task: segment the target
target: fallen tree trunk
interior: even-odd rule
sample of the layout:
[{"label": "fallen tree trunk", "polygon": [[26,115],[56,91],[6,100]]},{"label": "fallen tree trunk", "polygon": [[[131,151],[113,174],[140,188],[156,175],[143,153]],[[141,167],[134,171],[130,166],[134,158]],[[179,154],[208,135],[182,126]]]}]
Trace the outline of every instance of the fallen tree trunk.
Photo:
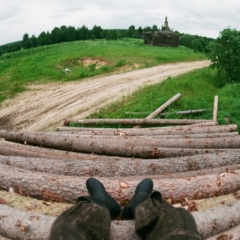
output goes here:
[{"label": "fallen tree trunk", "polygon": [[149,115],[145,118],[148,119],[153,119],[155,117],[165,109],[172,103],[179,99],[182,96],[180,95],[182,94],[178,93],[162,105]]},{"label": "fallen tree trunk", "polygon": [[[240,150],[235,152],[212,154],[198,155],[187,157],[156,159],[151,159],[147,160],[143,159],[119,158],[115,160],[106,156],[105,159],[98,160],[98,162],[91,160],[83,160],[79,161],[68,159],[70,160],[50,159],[33,158],[6,156],[0,156],[0,164],[16,167],[31,171],[37,171],[41,172],[61,175],[76,176],[120,177],[133,176],[159,175],[177,173],[185,173],[185,176],[193,176],[213,173],[215,168],[224,167],[217,172],[224,172],[227,167],[229,171],[232,170],[237,169],[238,165],[234,165],[240,163]],[[209,170],[186,173],[188,172],[186,171],[203,170],[205,169],[211,169]]]},{"label": "fallen tree trunk", "polygon": [[61,130],[76,131],[82,134],[84,133],[85,134],[89,135],[88,131],[89,133],[90,131],[92,135],[105,135],[109,136],[113,135],[134,136],[144,136],[149,135],[147,136],[160,135],[180,135],[189,134],[218,133],[237,131],[238,128],[237,125],[233,125],[213,126],[194,126],[190,125],[186,126],[170,127],[164,128],[166,127],[152,128],[143,128],[139,129],[135,128],[129,129],[122,129],[96,128],[83,128],[59,127],[60,132]]},{"label": "fallen tree trunk", "polygon": [[[170,114],[186,115],[189,114],[201,113],[210,110],[208,109],[198,109],[194,110],[187,110],[183,111],[169,112],[164,112],[159,113],[159,116],[166,116]],[[125,112],[126,115],[145,115],[149,114],[149,112]]]},{"label": "fallen tree trunk", "polygon": [[[218,152],[223,150],[221,149],[217,149],[219,142],[227,151],[231,151],[229,147],[236,147],[240,144],[239,137],[235,137],[231,139],[224,138],[224,139],[217,138],[212,141],[212,139],[197,141],[191,140],[191,141],[179,139],[173,141],[168,139],[160,140],[153,139],[145,140],[138,140],[118,138],[116,142],[111,139],[106,139],[96,138],[88,138],[80,136],[56,136],[49,133],[42,133],[30,132],[24,133],[8,132],[3,129],[0,133],[9,140],[32,144],[35,145],[64,150],[80,152],[100,154],[106,155],[127,157],[146,158],[160,158],[182,156]],[[197,148],[193,149],[192,147],[202,147],[202,150]],[[174,142],[173,148],[165,148],[171,146]],[[157,146],[161,146],[162,143],[163,147],[155,147]],[[211,149],[212,146],[216,149]]]},{"label": "fallen tree trunk", "polygon": [[125,124],[130,125],[128,124],[137,125],[159,125],[164,124],[183,125],[187,125],[191,124],[208,122],[212,122],[212,120],[202,119],[203,120],[198,120],[178,119],[85,119],[83,120],[65,120],[64,122],[64,126],[68,126],[71,124],[82,124],[86,125],[101,124]]},{"label": "fallen tree trunk", "polygon": [[240,225],[239,225],[235,227],[230,229],[230,230],[225,231],[219,234],[206,239],[207,240],[239,240],[240,238],[239,239],[240,233]]},{"label": "fallen tree trunk", "polygon": [[20,156],[24,157],[43,158],[49,159],[70,160],[104,160],[107,158],[111,160],[117,160],[120,158],[119,157],[99,155],[94,154],[90,154],[73,152],[69,151],[59,150],[48,148],[33,146],[6,141],[0,141],[0,154],[6,156]]},{"label": "fallen tree trunk", "polygon": [[217,122],[218,107],[218,96],[215,96],[214,99],[213,116],[213,121]]},{"label": "fallen tree trunk", "polygon": [[[167,148],[160,148],[144,146],[139,146],[135,147],[125,146],[125,148],[121,150],[116,147],[116,150],[112,150],[111,153],[108,151],[104,152],[104,149],[98,151],[100,154],[92,154],[94,149],[90,147],[89,152],[91,154],[79,152],[71,152],[73,151],[81,151],[80,148],[76,149],[65,148],[69,151],[60,150],[56,150],[48,148],[41,147],[34,146],[30,146],[25,144],[19,144],[6,141],[3,141],[3,144],[0,144],[1,155],[14,156],[37,157],[41,158],[62,159],[89,160],[102,160],[106,159],[113,160],[117,160],[127,158],[127,159],[132,158],[154,159],[159,158],[165,158],[185,156],[189,156],[199,154],[215,153],[230,152],[234,149],[207,149]],[[60,144],[55,148],[60,148],[61,146]],[[237,149],[233,150],[237,152]],[[119,157],[117,153],[120,155]]]},{"label": "fallen tree trunk", "polygon": [[[138,136],[131,136],[132,138],[136,137],[136,139],[175,139],[179,138],[183,139],[188,138],[186,139],[199,138],[209,138],[228,137],[232,137],[239,136],[238,132],[225,132],[221,133],[210,133],[196,134],[192,134],[174,135],[156,135],[150,136],[146,135]],[[80,135],[84,137],[85,135],[88,136],[106,136],[108,135],[100,134],[94,134],[90,131],[82,132],[73,131],[73,132],[68,131],[64,132],[62,131],[60,135],[58,132],[49,132],[52,134],[58,136],[58,135],[65,136],[74,136],[74,135],[78,136]],[[124,137],[124,133],[123,135],[117,135],[123,137]]]},{"label": "fallen tree trunk", "polygon": [[236,202],[228,204],[223,204],[222,206],[197,212],[193,212],[192,214],[197,224],[199,232],[204,236],[204,238],[210,237],[227,230],[240,224],[240,201],[236,201]]},{"label": "fallen tree trunk", "polygon": [[188,110],[182,111],[172,112],[166,113],[168,112],[164,113],[160,113],[159,115],[161,116],[165,116],[169,114],[174,114],[185,115],[189,114],[202,113],[209,110],[210,109],[198,109],[194,110]]},{"label": "fallen tree trunk", "polygon": [[[0,172],[0,187],[4,189],[13,188],[15,192],[25,195],[47,200],[47,201],[68,202],[74,202],[80,195],[88,195],[85,184],[88,177],[81,177],[63,176],[43,173],[30,171],[3,165],[1,165]],[[184,199],[198,199],[207,198],[234,192],[240,188],[240,170],[236,170],[234,171],[230,171],[219,174],[212,174],[201,176],[181,178],[167,178],[161,179],[156,176],[150,176],[154,182],[154,189],[161,191],[165,199],[170,199],[172,203],[178,203],[186,200]],[[100,178],[99,180],[106,186],[106,190],[113,197],[123,205],[125,205],[133,196],[138,183],[143,180],[143,177],[128,177]],[[144,176],[145,178],[149,176]]]},{"label": "fallen tree trunk", "polygon": [[47,216],[40,214],[30,212],[26,212],[4,205],[0,205],[0,234],[6,237],[13,239],[36,239],[41,240],[45,239],[47,240],[50,233],[51,226],[56,218],[54,217]]},{"label": "fallen tree trunk", "polygon": [[[52,224],[56,218],[34,213],[28,212],[23,211],[9,207],[4,205],[0,205],[0,210],[1,214],[0,221],[0,234],[6,237],[14,239],[32,239],[45,240],[48,238]],[[198,227],[200,233],[204,239],[208,237],[212,236],[225,231],[232,227],[236,227],[229,231],[235,230],[234,234],[239,232],[239,226],[237,226],[240,222],[240,215],[238,214],[240,210],[240,202],[236,200],[236,202],[229,204],[224,205],[210,209],[204,211],[194,212],[192,214]],[[135,225],[134,221],[128,220],[116,220],[111,222],[110,239],[120,240],[124,239],[129,240],[139,240],[138,236],[135,233]],[[209,240],[216,239],[215,237],[209,239]],[[234,238],[228,238],[231,239],[236,239]]]},{"label": "fallen tree trunk", "polygon": [[0,136],[4,137],[8,140],[28,143],[35,145],[64,150],[108,155],[132,157],[147,158],[172,157],[170,156],[166,156],[161,153],[161,148],[179,148],[180,152],[176,151],[177,155],[180,154],[182,148],[205,149],[219,149],[240,148],[240,135],[233,138],[222,138],[200,139],[150,139],[152,138],[144,139],[133,137],[120,137],[114,136],[110,137],[98,136],[90,137],[79,135],[69,136],[71,135],[56,135],[56,133],[32,132],[19,133],[3,130],[0,131]]}]

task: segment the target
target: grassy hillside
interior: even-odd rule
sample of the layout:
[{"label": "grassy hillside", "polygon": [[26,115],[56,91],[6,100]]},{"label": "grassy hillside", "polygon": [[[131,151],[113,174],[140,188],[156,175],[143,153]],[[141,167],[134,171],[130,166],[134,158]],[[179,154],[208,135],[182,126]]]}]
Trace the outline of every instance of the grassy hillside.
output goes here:
[{"label": "grassy hillside", "polygon": [[[144,45],[143,40],[135,39],[122,39],[124,40],[108,41],[104,40],[72,42],[40,47],[4,55],[0,57],[0,102],[7,98],[11,97],[20,92],[26,90],[28,84],[37,83],[41,83],[57,81],[62,82],[64,81],[77,80],[92,76],[116,71],[147,67],[165,63],[184,61],[192,61],[206,58],[205,55],[184,47],[174,48],[161,48]],[[98,60],[90,62],[85,65],[83,59]],[[63,70],[67,68],[71,70],[67,73]]]},{"label": "grassy hillside", "polygon": [[[220,124],[234,123],[240,125],[240,83],[236,84],[229,84],[222,88],[218,88],[214,83],[216,81],[214,69],[208,68],[204,68],[170,79],[165,80],[163,83],[153,85],[141,88],[132,95],[127,97],[123,96],[121,101],[116,102],[101,110],[97,113],[91,115],[90,118],[143,118],[147,116],[146,113],[150,113],[176,94],[181,93],[182,97],[167,108],[165,112],[168,113],[166,118],[181,118],[212,119],[212,113],[214,98],[215,94],[219,96],[219,105],[218,120]],[[184,110],[202,109],[203,108],[210,109],[204,113],[180,116],[173,112]],[[136,115],[134,114],[125,114],[128,112],[143,112],[143,114]]]}]

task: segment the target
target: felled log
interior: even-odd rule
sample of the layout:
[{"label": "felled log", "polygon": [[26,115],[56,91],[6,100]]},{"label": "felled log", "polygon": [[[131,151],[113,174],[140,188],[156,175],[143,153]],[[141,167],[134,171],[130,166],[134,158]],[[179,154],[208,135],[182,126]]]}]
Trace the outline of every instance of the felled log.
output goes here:
[{"label": "felled log", "polygon": [[125,124],[130,125],[128,124],[137,125],[158,125],[165,124],[182,125],[186,125],[198,123],[211,122],[212,120],[203,119],[201,120],[178,119],[89,119],[79,120],[75,120],[71,119],[73,120],[65,120],[64,122],[64,126],[68,126],[73,123],[76,124],[83,124],[87,125],[100,124]]},{"label": "felled log", "polygon": [[148,128],[143,128],[139,129],[135,128],[129,129],[120,129],[114,128],[116,129],[106,128],[86,128],[58,127],[59,131],[64,130],[62,131],[66,131],[66,130],[75,132],[76,131],[82,134],[83,135],[90,135],[89,132],[91,132],[91,135],[100,135],[115,136],[113,135],[119,136],[117,135],[124,136],[143,136],[166,135],[174,135],[199,134],[208,133],[206,134],[215,133],[232,132],[237,130],[238,129],[237,125],[233,124],[233,125],[211,126],[191,126],[193,125],[185,126],[172,127]]},{"label": "felled log", "polygon": [[[0,147],[2,150],[1,155],[14,156],[37,157],[41,158],[62,159],[88,160],[101,160],[106,159],[113,160],[117,160],[125,158],[141,158],[148,159],[165,158],[185,156],[189,156],[199,154],[215,153],[230,152],[234,149],[206,149],[168,148],[160,148],[145,146],[139,146],[133,147],[127,146],[121,150],[116,147],[116,149],[111,148],[104,152],[104,149],[98,151],[100,154],[93,153],[93,150],[90,145],[89,154],[80,152],[81,153],[75,153],[70,151],[81,151],[80,148],[75,149],[67,148],[66,147],[67,151],[61,150],[56,150],[49,148],[39,147],[35,146],[31,146],[24,144],[18,144],[5,141],[5,145]],[[17,145],[17,151],[13,148]],[[61,146],[59,145],[55,148],[60,148]],[[108,151],[111,150],[111,153]]]},{"label": "felled log", "polygon": [[[181,134],[175,135],[160,135],[162,134],[150,136],[148,135],[140,135],[142,136],[130,135],[132,136],[141,137],[145,137],[145,138],[149,137],[163,139],[167,139],[186,138],[207,138],[226,137],[232,137],[240,135],[237,133],[239,132],[224,132],[220,133],[213,133],[191,134],[187,134],[179,135]],[[64,127],[60,129],[61,133],[61,135],[66,134],[75,135],[79,134],[83,135],[102,136],[108,136],[105,131],[97,130],[88,131],[84,131],[84,129],[79,130],[76,128],[75,127],[72,131],[71,128],[72,127]],[[116,134],[115,136],[125,136],[125,134],[120,132],[117,133],[119,133],[118,135]]]},{"label": "felled log", "polygon": [[172,112],[166,113],[168,112],[164,113],[160,113],[159,115],[161,116],[165,116],[171,113],[172,115],[172,113],[182,115],[193,114],[198,113],[202,113],[206,111],[208,111],[208,109],[197,109],[195,110],[188,110],[182,111]]},{"label": "felled log", "polygon": [[81,152],[109,155],[126,156],[145,158],[145,157],[147,151],[147,158],[154,154],[154,150],[155,148],[158,155],[160,151],[156,148],[184,148],[203,149],[240,148],[240,135],[233,138],[223,138],[195,139],[161,139],[128,137],[108,136],[109,137],[101,136],[97,136],[67,135],[63,135],[55,133],[35,132],[29,132],[21,133],[3,130],[1,130],[0,135],[8,140],[20,142],[24,142],[29,144],[53,148]]},{"label": "felled log", "polygon": [[[185,115],[190,114],[201,113],[206,111],[209,109],[198,109],[194,110],[187,110],[183,111],[169,112],[163,112],[159,113],[159,116],[165,116],[171,114]],[[145,115],[149,114],[149,112],[125,112],[126,115]]]},{"label": "felled log", "polygon": [[[78,196],[87,194],[85,183],[88,177],[82,177],[64,176],[30,171],[5,165],[1,165],[0,170],[0,188],[5,189],[12,187],[16,193],[23,195],[31,196],[49,201],[64,202],[74,202]],[[178,203],[183,201],[186,199],[198,199],[207,198],[234,192],[240,188],[240,170],[235,170],[233,171],[229,171],[219,174],[212,174],[200,176],[180,178],[167,178],[161,179],[156,176],[149,176],[153,179],[154,185],[154,189],[161,191],[165,199],[171,199],[171,203]],[[126,177],[100,178],[99,180],[106,186],[106,190],[118,201],[124,206],[133,196],[138,183],[143,180],[143,177],[132,176],[134,177]],[[144,176],[145,179],[148,176]]]},{"label": "felled log", "polygon": [[215,96],[214,100],[213,115],[213,121],[217,122],[218,107],[218,96]]},{"label": "felled log", "polygon": [[223,232],[240,224],[240,201],[236,201],[236,202],[228,204],[224,204],[220,207],[216,207],[211,209],[206,210],[197,212],[193,212],[192,214],[197,224],[199,232],[203,234],[204,238],[210,237],[222,232]]},{"label": "felled log", "polygon": [[239,240],[240,234],[240,225],[237,225],[237,226],[221,233],[206,239],[207,240]]},{"label": "felled log", "polygon": [[[238,165],[234,165],[240,163],[240,150],[232,151],[228,153],[225,152],[216,154],[208,154],[174,158],[156,159],[150,159],[146,161],[145,159],[118,158],[114,160],[105,155],[105,159],[99,159],[98,162],[91,160],[83,160],[79,161],[68,159],[68,160],[40,158],[19,157],[7,156],[0,156],[0,164],[5,164],[9,166],[16,167],[31,171],[37,171],[47,173],[72,176],[118,177],[135,176],[158,175],[169,174],[176,173],[186,173],[185,177],[186,176],[193,176],[214,173],[216,167],[224,167],[217,172],[225,171],[227,169],[229,171],[237,169]],[[188,172],[186,171],[200,170],[204,170],[206,171]],[[184,175],[179,174],[178,177],[184,176]],[[209,172],[205,169],[209,169]],[[175,175],[170,177],[176,177]]]},{"label": "felled log", "polygon": [[[49,159],[70,160],[102,160],[106,159],[106,156],[102,155],[90,154],[73,152],[69,151],[59,150],[48,148],[34,146],[12,142],[6,141],[0,141],[0,154],[6,156],[20,156],[24,157],[43,158]],[[111,156],[107,156],[108,159],[112,160],[119,159],[119,156],[118,158]]]},{"label": "felled log", "polygon": [[38,132],[30,132],[20,133],[2,130],[1,129],[0,135],[11,141],[16,141],[24,143],[58,149],[77,152],[101,154],[106,155],[127,157],[146,158],[158,158],[182,156],[204,153],[219,152],[218,148],[226,148],[227,152],[231,148],[238,148],[240,145],[239,137],[229,138],[215,138],[206,140],[204,139],[192,139],[188,141],[187,139],[178,139],[174,140],[170,139],[165,139],[161,140],[155,139],[140,139],[125,137],[127,138],[117,137],[103,137],[97,136],[93,138],[79,135],[69,136],[58,135],[50,133]]},{"label": "felled log", "polygon": [[[33,239],[46,240],[50,233],[50,229],[52,224],[55,219],[54,217],[47,216],[23,211],[9,207],[4,205],[0,205],[1,218],[0,219],[0,234],[6,237],[14,239]],[[203,211],[196,212],[192,212],[192,214],[198,227],[200,233],[204,239],[208,237],[212,236],[225,231],[240,224],[240,202],[237,201],[231,204],[227,204],[217,207]],[[110,239],[120,240],[124,239],[129,240],[140,240],[135,233],[135,226],[134,221],[130,220],[116,220],[111,222]],[[237,226],[235,229],[239,231]],[[211,240],[217,238],[210,238]]]},{"label": "felled log", "polygon": [[30,239],[47,240],[50,233],[51,226],[56,218],[35,213],[22,211],[5,205],[0,205],[0,235],[13,239]]},{"label": "felled log", "polygon": [[178,93],[162,105],[149,115],[145,118],[148,119],[153,119],[155,117],[165,109],[172,103],[177,100],[182,96],[180,95],[182,94]]}]

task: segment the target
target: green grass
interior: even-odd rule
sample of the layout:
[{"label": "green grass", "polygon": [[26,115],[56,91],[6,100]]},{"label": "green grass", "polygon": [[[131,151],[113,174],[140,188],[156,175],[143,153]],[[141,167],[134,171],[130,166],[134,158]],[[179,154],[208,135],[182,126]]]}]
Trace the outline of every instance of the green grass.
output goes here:
[{"label": "green grass", "polygon": [[[202,59],[206,59],[205,55],[184,47],[174,48],[163,48],[148,46],[143,43],[143,40],[135,39],[124,39],[120,40],[114,41],[99,40],[79,41],[35,48],[27,50],[23,50],[13,53],[0,56],[0,102],[7,98],[11,97],[18,93],[26,90],[29,84],[36,83],[61,82],[75,80],[79,80],[84,78],[115,71],[124,66],[133,67],[137,65],[141,68],[148,67],[160,64],[183,61],[190,61]],[[97,58],[107,60],[107,65],[98,68],[93,64],[89,66],[80,65],[78,60],[82,58]],[[65,68],[70,68],[71,72],[67,73],[63,72]]]},{"label": "green grass", "polygon": [[[218,88],[214,83],[216,74],[215,70],[208,68],[203,68],[174,78],[170,78],[159,84],[152,85],[139,89],[130,96],[126,97],[123,96],[121,100],[113,103],[105,108],[100,109],[99,112],[90,115],[89,118],[143,118],[147,116],[146,114],[132,115],[126,114],[126,112],[138,112],[149,113],[149,114],[172,97],[178,93],[181,93],[182,97],[168,107],[165,111],[168,113],[166,118],[171,118],[208,119],[212,119],[214,96],[218,94],[219,98],[218,120],[219,124],[226,124],[231,123],[240,125],[240,84],[229,84],[222,88]],[[200,114],[194,114],[181,116],[173,113],[177,111],[186,110],[203,109],[203,107],[210,110]]]}]

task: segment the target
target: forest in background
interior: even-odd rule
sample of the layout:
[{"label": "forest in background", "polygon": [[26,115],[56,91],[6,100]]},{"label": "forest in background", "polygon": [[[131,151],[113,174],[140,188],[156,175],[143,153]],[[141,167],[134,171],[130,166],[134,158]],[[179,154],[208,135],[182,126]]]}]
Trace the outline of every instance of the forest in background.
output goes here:
[{"label": "forest in background", "polygon": [[[83,40],[93,40],[98,39],[115,40],[123,38],[142,38],[142,32],[157,31],[161,30],[155,24],[151,27],[148,26],[144,28],[141,27],[137,28],[132,24],[128,29],[102,29],[101,26],[95,26],[91,29],[87,28],[84,24],[81,28],[76,28],[72,26],[66,26],[64,25],[60,27],[55,27],[52,31],[42,32],[37,37],[34,35],[31,36],[27,33],[24,34],[22,40],[0,46],[0,55],[5,53],[9,53],[19,51],[23,48],[24,49],[28,49],[40,46],[50,45],[59,43],[64,42],[69,42]],[[200,52],[207,53],[209,52],[208,45],[215,39],[190,34],[180,33],[177,31],[173,31],[179,35],[179,44],[190,48]]]}]

